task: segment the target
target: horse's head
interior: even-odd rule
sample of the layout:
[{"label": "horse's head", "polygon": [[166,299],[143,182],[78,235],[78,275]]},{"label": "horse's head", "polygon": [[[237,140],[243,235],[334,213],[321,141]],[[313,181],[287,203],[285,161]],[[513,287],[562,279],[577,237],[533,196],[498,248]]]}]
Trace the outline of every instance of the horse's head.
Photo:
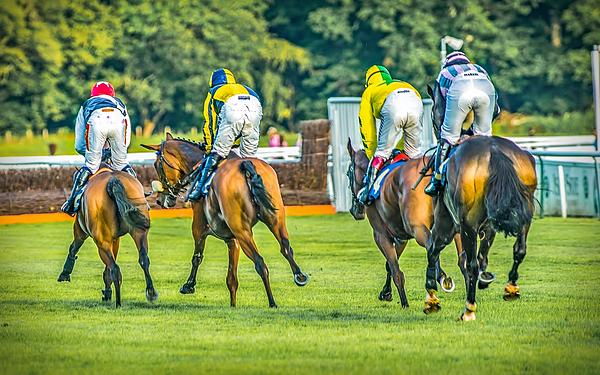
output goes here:
[{"label": "horse's head", "polygon": [[175,206],[177,198],[181,192],[193,180],[193,167],[204,157],[204,151],[200,145],[190,141],[173,138],[171,134],[167,132],[166,140],[157,145],[140,145],[144,148],[155,151],[157,155],[154,166],[160,180],[152,182],[152,188],[157,194],[157,204],[165,208],[170,208]]},{"label": "horse's head", "polygon": [[354,150],[350,139],[349,138],[347,146],[351,161],[347,172],[347,176],[349,180],[349,187],[352,194],[352,205],[350,212],[356,220],[361,220],[365,218],[364,205],[359,202],[357,198],[357,194],[363,187],[363,180],[368,166],[369,160],[364,150]]},{"label": "horse's head", "polygon": [[432,114],[431,112],[433,126],[436,137],[439,138],[440,131],[443,121],[445,113],[445,101],[443,97],[438,83],[436,82],[435,86],[427,85],[427,91],[429,95],[433,101]]}]

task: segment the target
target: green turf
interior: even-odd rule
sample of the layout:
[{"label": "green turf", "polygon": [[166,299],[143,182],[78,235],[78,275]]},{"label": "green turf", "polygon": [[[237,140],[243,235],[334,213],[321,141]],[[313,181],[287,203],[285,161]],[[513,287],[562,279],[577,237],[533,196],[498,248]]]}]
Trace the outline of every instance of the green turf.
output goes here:
[{"label": "green turf", "polygon": [[478,321],[466,323],[456,321],[464,302],[464,286],[457,266],[453,247],[444,251],[442,260],[447,272],[459,282],[455,293],[441,295],[443,310],[434,316],[423,315],[425,251],[411,242],[400,262],[406,276],[410,308],[402,310],[396,292],[392,303],[376,299],[384,279],[384,260],[373,244],[367,222],[354,222],[348,215],[290,218],[288,222],[298,262],[312,278],[308,287],[295,287],[288,267],[268,231],[261,224],[255,229],[257,241],[270,270],[273,290],[279,309],[269,309],[262,284],[248,258],[240,260],[238,307],[231,309],[225,281],[227,266],[226,246],[213,238],[209,240],[195,295],[180,295],[177,290],[187,277],[192,249],[189,219],[154,219],[150,235],[151,271],[161,297],[153,306],[145,301],[143,277],[131,239],[123,239],[119,260],[123,273],[123,309],[101,303],[102,267],[91,241],[82,248],[70,283],[56,283],[70,240],[70,223],[0,226],[0,373],[137,373],[148,372],[173,373],[340,373],[460,373],[599,373],[600,317],[597,290],[600,283],[600,225],[596,219],[537,219],[529,239],[529,252],[521,269],[522,299],[507,303],[500,297],[511,262],[511,239],[498,238],[490,253],[490,270],[498,273],[499,281],[478,294]]}]

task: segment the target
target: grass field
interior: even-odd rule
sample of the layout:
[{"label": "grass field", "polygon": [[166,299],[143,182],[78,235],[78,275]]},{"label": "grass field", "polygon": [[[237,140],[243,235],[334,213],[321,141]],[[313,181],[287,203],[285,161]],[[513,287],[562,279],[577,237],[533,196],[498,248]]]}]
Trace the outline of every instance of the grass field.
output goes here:
[{"label": "grass field", "polygon": [[374,246],[367,222],[355,222],[347,215],[288,218],[288,223],[298,262],[311,277],[311,283],[302,289],[294,286],[289,268],[264,225],[255,229],[258,244],[270,269],[273,292],[280,308],[269,309],[262,284],[248,258],[240,259],[238,307],[231,309],[225,281],[227,266],[226,246],[213,238],[208,241],[205,259],[200,269],[196,294],[183,296],[177,291],[188,275],[192,246],[189,219],[155,219],[150,234],[151,271],[161,297],[153,306],[145,301],[143,274],[137,263],[137,253],[130,238],[123,240],[119,260],[123,274],[123,309],[101,303],[102,265],[91,242],[83,246],[70,283],[56,283],[71,238],[70,223],[0,226],[0,373],[221,373],[225,374],[316,373],[452,373],[541,373],[600,374],[600,313],[597,292],[600,281],[600,223],[592,219],[537,219],[532,227],[528,255],[520,269],[521,301],[503,302],[502,291],[511,262],[512,239],[498,238],[490,253],[490,270],[496,272],[500,279],[487,290],[478,292],[478,321],[468,323],[456,321],[464,302],[464,288],[453,248],[448,248],[441,257],[447,272],[457,280],[457,291],[441,295],[443,307],[437,315],[423,315],[425,251],[411,242],[400,262],[406,277],[410,308],[402,310],[395,293],[393,302],[381,302],[376,298],[385,278],[384,259]]}]

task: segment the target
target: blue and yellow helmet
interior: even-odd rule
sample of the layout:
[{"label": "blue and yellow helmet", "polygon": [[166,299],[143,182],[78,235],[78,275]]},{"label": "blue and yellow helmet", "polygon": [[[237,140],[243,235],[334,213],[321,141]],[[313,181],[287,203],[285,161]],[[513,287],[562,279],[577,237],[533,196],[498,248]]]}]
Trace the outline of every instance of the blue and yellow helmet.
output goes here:
[{"label": "blue and yellow helmet", "polygon": [[231,71],[225,68],[221,68],[214,71],[211,76],[209,83],[210,88],[220,85],[230,83],[236,83],[235,77]]}]

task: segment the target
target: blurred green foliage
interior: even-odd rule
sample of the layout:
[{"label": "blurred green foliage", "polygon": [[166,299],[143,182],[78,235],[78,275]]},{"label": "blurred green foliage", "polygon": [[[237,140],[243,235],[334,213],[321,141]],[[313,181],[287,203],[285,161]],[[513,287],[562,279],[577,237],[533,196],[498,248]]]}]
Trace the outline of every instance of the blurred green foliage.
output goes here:
[{"label": "blurred green foliage", "polygon": [[144,126],[146,134],[168,125],[177,130],[184,131],[201,125],[203,103],[211,71],[222,66],[232,69],[239,81],[254,88],[261,95],[264,107],[263,129],[273,125],[290,129],[300,120],[326,116],[326,98],[333,96],[359,96],[362,90],[364,70],[374,62],[386,65],[395,77],[409,81],[425,94],[425,84],[433,81],[439,70],[439,45],[441,36],[450,35],[466,40],[464,51],[489,71],[499,91],[502,107],[508,111],[547,115],[589,110],[591,106],[591,80],[589,51],[594,43],[600,43],[600,8],[595,0],[464,0],[458,1],[374,0],[303,0],[241,0],[233,2],[214,0],[149,1],[145,0],[11,0],[0,3],[0,133],[9,130],[19,134],[28,129],[71,127],[80,104],[88,96],[90,86],[97,80],[108,80],[115,85],[118,94],[128,105],[134,124]]}]

